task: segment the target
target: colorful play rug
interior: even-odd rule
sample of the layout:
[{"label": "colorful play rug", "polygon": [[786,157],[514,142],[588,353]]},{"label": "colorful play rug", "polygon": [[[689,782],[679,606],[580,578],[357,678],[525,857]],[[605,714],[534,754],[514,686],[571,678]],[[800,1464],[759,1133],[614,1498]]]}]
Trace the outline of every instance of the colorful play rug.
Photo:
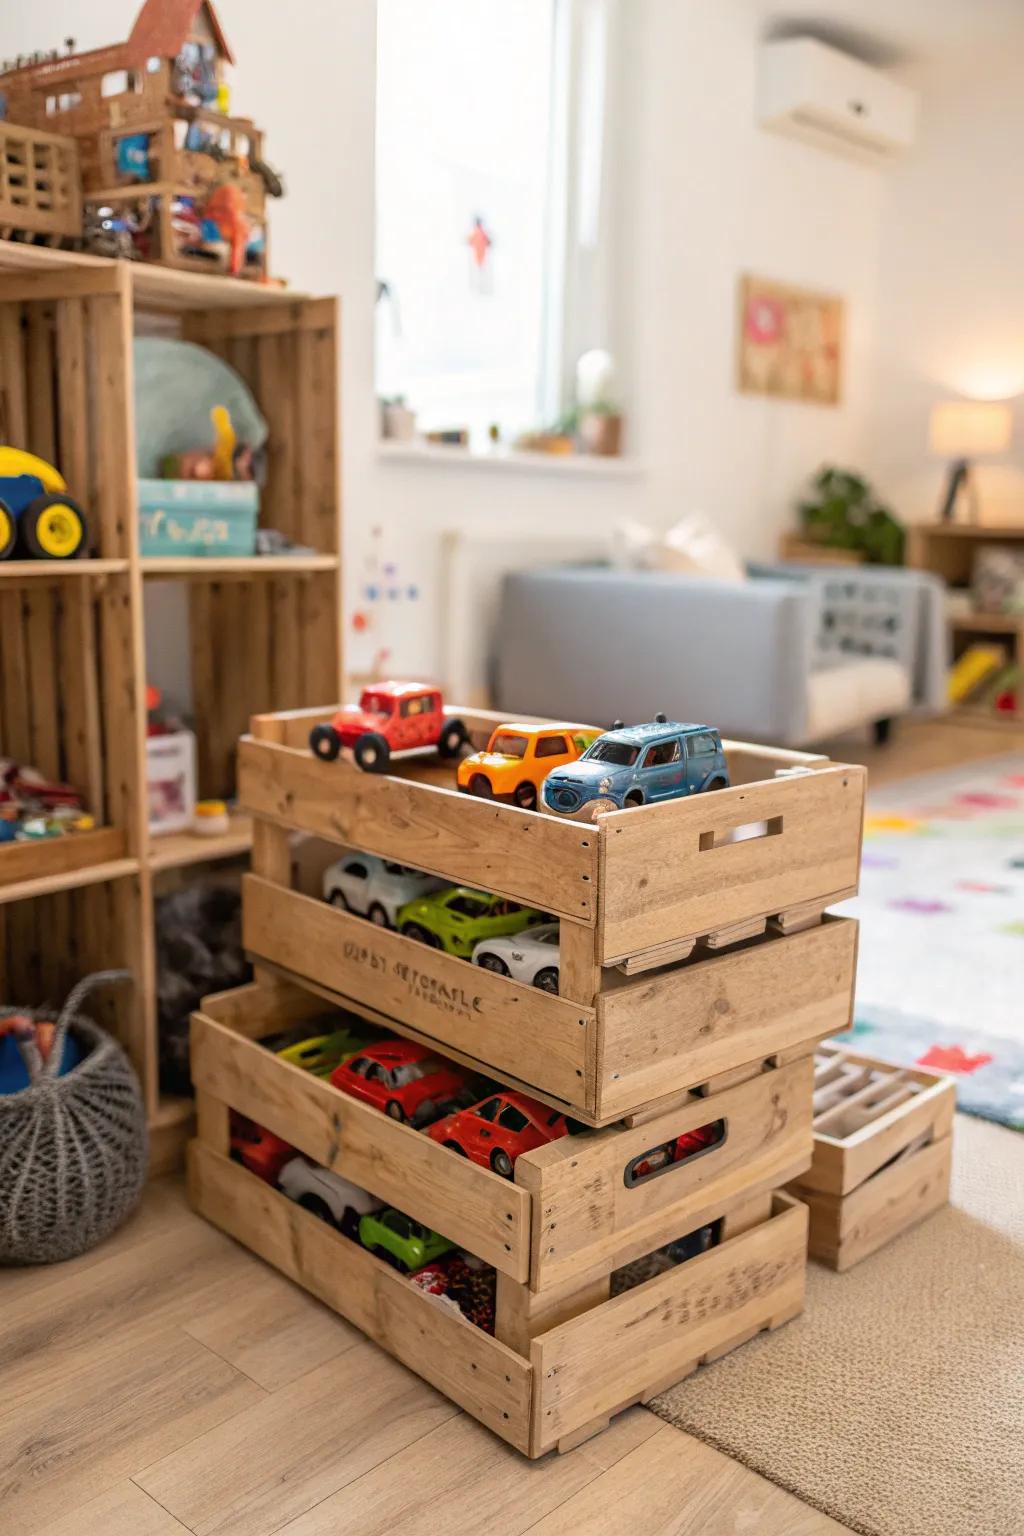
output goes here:
[{"label": "colorful play rug", "polygon": [[1024,1131],[1024,758],[1006,757],[921,776],[869,791],[860,897],[838,909],[861,920],[855,1027],[840,1040],[884,1059],[956,1073],[960,1109]]}]

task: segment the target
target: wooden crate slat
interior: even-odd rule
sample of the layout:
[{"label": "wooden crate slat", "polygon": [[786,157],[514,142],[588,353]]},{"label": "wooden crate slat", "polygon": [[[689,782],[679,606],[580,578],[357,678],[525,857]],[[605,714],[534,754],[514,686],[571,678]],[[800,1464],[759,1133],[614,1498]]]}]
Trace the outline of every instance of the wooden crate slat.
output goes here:
[{"label": "wooden crate slat", "polygon": [[652,1383],[669,1381],[725,1342],[789,1318],[803,1306],[808,1213],[797,1202],[777,1196],[775,1213],[768,1222],[695,1258],[685,1264],[541,1335],[532,1342],[530,1356],[539,1390],[535,1416],[534,1455],[551,1449],[567,1434],[639,1398]]},{"label": "wooden crate slat", "polygon": [[[761,915],[767,916],[821,897],[824,905],[855,891],[858,882],[865,772],[858,767],[834,766],[812,771],[796,779],[770,780],[637,811],[612,812],[600,819],[602,911],[600,921],[601,960],[609,965],[630,955],[688,935],[699,936],[730,923]],[[720,841],[738,828],[763,826],[770,834],[735,842]]]},{"label": "wooden crate slat", "polygon": [[21,306],[14,304],[0,304],[0,407],[2,411],[2,434],[5,440],[16,446],[28,444],[27,388],[25,342]]},{"label": "wooden crate slat", "polygon": [[599,1074],[599,1107],[602,1117],[623,1113],[676,1087],[682,1088],[762,1055],[766,1057],[804,1041],[839,1033],[850,1025],[858,927],[852,920],[835,918],[803,933],[772,939],[633,980],[600,994],[597,1005],[602,1037],[602,1056]]},{"label": "wooden crate slat", "polygon": [[[555,1287],[618,1267],[705,1223],[716,1210],[738,1199],[773,1190],[795,1178],[810,1165],[812,1150],[810,1103],[811,1060],[809,1056],[720,1093],[694,1100],[629,1131],[618,1127],[559,1140],[516,1159],[515,1178],[534,1195],[533,1284],[536,1289]],[[631,1162],[664,1143],[719,1119],[725,1122],[721,1143],[632,1187],[627,1186],[625,1173]]]},{"label": "wooden crate slat", "polygon": [[26,656],[28,663],[27,687],[32,723],[30,762],[46,776],[58,780],[64,776],[61,746],[61,712],[59,695],[56,639],[58,592],[56,588],[33,586],[26,589],[24,596],[26,620]]},{"label": "wooden crate slat", "polygon": [[[55,422],[55,361],[52,308],[40,303],[26,305],[26,377],[27,439],[30,450],[49,462],[54,463],[57,457]],[[0,302],[4,301],[3,287],[0,283]]]},{"label": "wooden crate slat", "polygon": [[346,1318],[524,1453],[528,1452],[532,1374],[529,1363],[455,1313],[432,1302],[376,1258],[228,1160],[194,1141],[189,1148],[189,1190],[197,1210]]},{"label": "wooden crate slat", "polygon": [[294,973],[305,974],[311,954],[317,953],[317,979],[326,987],[396,1018],[471,1056],[486,1058],[496,1068],[542,1086],[551,1094],[572,1103],[587,1080],[587,1029],[594,1017],[574,1003],[524,987],[338,911],[330,906],[252,875],[244,877],[243,942],[247,950]]},{"label": "wooden crate slat", "polygon": [[392,777],[363,774],[345,762],[325,763],[304,752],[245,737],[239,745],[239,793],[242,806],[252,813],[334,841],[404,862],[473,887],[493,891],[557,915],[592,923],[597,841],[592,830]]}]

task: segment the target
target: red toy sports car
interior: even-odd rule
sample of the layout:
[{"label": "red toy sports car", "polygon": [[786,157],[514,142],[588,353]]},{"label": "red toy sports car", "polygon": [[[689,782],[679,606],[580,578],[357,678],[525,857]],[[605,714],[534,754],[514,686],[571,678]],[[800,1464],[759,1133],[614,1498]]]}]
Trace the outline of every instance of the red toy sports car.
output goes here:
[{"label": "red toy sports car", "polygon": [[631,1187],[649,1176],[686,1159],[705,1149],[718,1143],[724,1137],[724,1122],[720,1120],[694,1129],[654,1148],[629,1164],[626,1177],[627,1187]]},{"label": "red toy sports car", "polygon": [[564,1115],[516,1091],[508,1090],[491,1096],[468,1109],[451,1114],[429,1127],[427,1134],[433,1139],[507,1178],[512,1176],[515,1159],[521,1154],[568,1134],[569,1128]]},{"label": "red toy sports car", "polygon": [[467,1084],[468,1076],[451,1062],[432,1053],[426,1046],[401,1039],[391,1039],[373,1045],[337,1067],[331,1074],[330,1081],[335,1087],[385,1112],[394,1119],[416,1125],[424,1123],[444,1112]]},{"label": "red toy sports car", "polygon": [[336,760],[343,747],[351,749],[357,763],[364,771],[386,773],[392,753],[420,748],[435,747],[442,758],[455,758],[469,737],[463,721],[445,716],[442,695],[436,687],[391,681],[376,684],[363,690],[358,706],[346,706],[337,711],[330,723],[314,727],[310,736],[310,747],[314,755],[326,760]]},{"label": "red toy sports car", "polygon": [[279,1137],[242,1115],[232,1112],[230,1122],[230,1139],[231,1157],[268,1183],[276,1185],[281,1170],[296,1154],[296,1149]]}]

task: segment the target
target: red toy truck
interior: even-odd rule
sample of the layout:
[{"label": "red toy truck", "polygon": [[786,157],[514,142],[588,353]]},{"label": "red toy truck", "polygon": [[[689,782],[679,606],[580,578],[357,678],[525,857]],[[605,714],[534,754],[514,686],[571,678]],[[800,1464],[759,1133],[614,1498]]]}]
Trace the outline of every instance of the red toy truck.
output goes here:
[{"label": "red toy truck", "polygon": [[345,706],[336,713],[330,724],[315,726],[309,738],[313,754],[327,761],[336,760],[344,746],[351,749],[358,765],[367,772],[386,772],[393,752],[434,746],[442,758],[455,758],[469,736],[462,721],[445,717],[441,691],[429,685],[388,681],[363,689],[358,706]]}]

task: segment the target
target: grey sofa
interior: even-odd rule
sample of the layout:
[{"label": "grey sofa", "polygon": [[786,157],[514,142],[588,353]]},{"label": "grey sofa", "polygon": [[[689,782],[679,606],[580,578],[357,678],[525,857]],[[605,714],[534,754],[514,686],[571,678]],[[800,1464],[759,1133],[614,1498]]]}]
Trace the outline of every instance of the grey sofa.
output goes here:
[{"label": "grey sofa", "polygon": [[796,746],[824,740],[870,722],[884,738],[894,717],[912,710],[934,711],[943,708],[946,659],[941,584],[926,574],[855,567],[752,566],[747,582],[728,583],[681,575],[585,566],[512,573],[505,579],[495,636],[493,695],[496,708],[507,715],[532,713],[605,725],[614,717],[640,721],[663,709],[670,717],[712,723],[730,736]]}]

